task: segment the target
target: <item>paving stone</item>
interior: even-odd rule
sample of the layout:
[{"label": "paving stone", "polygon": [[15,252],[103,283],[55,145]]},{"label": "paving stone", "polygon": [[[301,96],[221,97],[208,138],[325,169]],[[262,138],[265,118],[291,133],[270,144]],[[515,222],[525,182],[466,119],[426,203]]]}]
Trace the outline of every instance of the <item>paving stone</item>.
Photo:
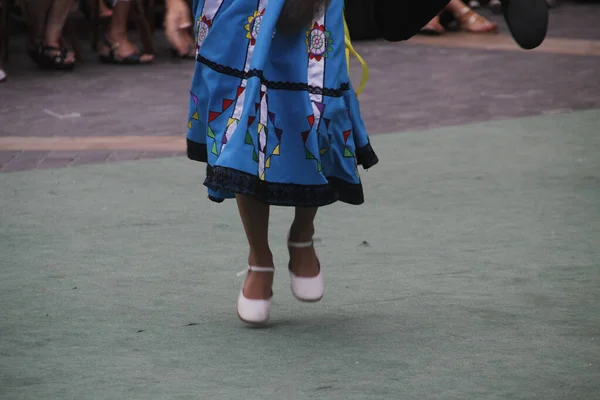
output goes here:
[{"label": "paving stone", "polygon": [[176,157],[183,156],[187,153],[183,152],[164,152],[160,151],[162,152],[146,152],[141,155],[140,159],[150,159],[161,158]]},{"label": "paving stone", "polygon": [[11,161],[21,153],[22,152],[16,151],[0,151],[0,169]]},{"label": "paving stone", "polygon": [[111,152],[104,150],[96,150],[92,151],[78,152],[77,154],[77,158],[73,161],[72,165],[74,166],[86,164],[91,164],[102,163],[106,161],[110,156]]},{"label": "paving stone", "polygon": [[45,169],[65,167],[72,164],[78,157],[78,153],[70,151],[53,151],[48,153],[44,159],[38,164],[37,169]]},{"label": "paving stone", "polygon": [[20,153],[13,159],[7,164],[2,166],[2,172],[12,172],[26,170],[36,169],[38,165],[42,162],[48,153],[49,152],[43,151],[32,151],[30,152],[24,152]]},{"label": "paving stone", "polygon": [[119,150],[112,153],[111,154],[107,161],[125,161],[136,160],[140,159],[144,151],[140,151],[136,150],[132,151]]}]

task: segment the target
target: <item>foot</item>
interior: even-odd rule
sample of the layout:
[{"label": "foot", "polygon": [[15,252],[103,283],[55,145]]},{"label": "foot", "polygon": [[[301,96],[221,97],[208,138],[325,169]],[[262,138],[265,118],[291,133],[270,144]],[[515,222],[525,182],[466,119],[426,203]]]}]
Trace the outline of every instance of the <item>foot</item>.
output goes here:
[{"label": "foot", "polygon": [[307,242],[299,242],[288,240],[288,247],[290,255],[289,271],[291,280],[291,291],[298,300],[306,302],[315,302],[321,300],[324,294],[324,280],[321,271],[320,264],[314,248],[312,240]]},{"label": "foot", "polygon": [[196,59],[196,47],[193,41],[188,34],[177,39],[172,40],[172,44],[173,46],[172,51],[172,55],[175,57],[185,59]]},{"label": "foot", "polygon": [[320,271],[320,265],[312,240],[306,241],[305,242],[293,240],[290,238],[288,241],[288,249],[290,258],[289,265],[289,269],[296,277],[314,277],[318,275]]},{"label": "foot", "polygon": [[472,10],[467,7],[465,7],[455,16],[458,22],[460,29],[467,32],[474,33],[495,33],[497,30],[497,24],[486,19]]},{"label": "foot", "polygon": [[421,29],[421,33],[423,34],[436,35],[440,35],[444,33],[445,33],[445,29],[441,23],[440,22],[439,16],[436,16],[426,25]]},{"label": "foot", "polygon": [[269,321],[271,309],[271,299],[273,294],[271,289],[274,271],[274,267],[269,267],[249,266],[246,280],[238,296],[236,309],[239,317],[243,322],[252,325],[264,325]]},{"label": "foot", "polygon": [[269,271],[260,271],[249,269],[246,279],[243,286],[243,293],[246,298],[259,300],[260,299],[265,300],[271,298],[272,294],[272,289],[274,274],[274,269],[271,267],[266,267],[272,269]]},{"label": "foot", "polygon": [[106,58],[114,58],[114,60],[118,62],[122,60],[136,58],[137,63],[144,64],[150,63],[154,61],[154,56],[151,54],[139,54],[139,49],[132,42],[128,40],[127,36],[117,35],[107,35],[105,42],[100,52],[100,56]]},{"label": "foot", "polygon": [[171,45],[173,50],[173,55],[183,58],[195,58],[196,48],[194,39],[189,32],[192,25],[190,15],[190,11],[185,3],[186,2],[177,2],[167,8],[164,22],[165,34]]},{"label": "foot", "polygon": [[65,70],[71,70],[75,65],[75,56],[74,52],[70,51],[56,43],[46,42],[35,47],[28,47],[28,53],[31,58],[39,67],[44,69]]}]

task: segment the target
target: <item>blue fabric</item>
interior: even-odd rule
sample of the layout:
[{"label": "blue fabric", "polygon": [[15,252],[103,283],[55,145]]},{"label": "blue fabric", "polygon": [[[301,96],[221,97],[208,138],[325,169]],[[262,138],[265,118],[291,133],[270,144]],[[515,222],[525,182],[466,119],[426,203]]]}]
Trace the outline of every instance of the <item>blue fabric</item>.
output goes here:
[{"label": "blue fabric", "polygon": [[339,200],[355,204],[362,204],[362,190],[357,164],[368,168],[377,162],[360,115],[359,106],[347,73],[344,42],[343,0],[333,0],[325,15],[317,18],[312,25],[293,35],[277,34],[276,27],[283,0],[195,0],[193,6],[198,53],[191,88],[187,139],[190,158],[208,163],[208,174],[206,182],[211,200],[220,201],[240,193],[252,195],[270,204],[289,205],[324,205]]}]

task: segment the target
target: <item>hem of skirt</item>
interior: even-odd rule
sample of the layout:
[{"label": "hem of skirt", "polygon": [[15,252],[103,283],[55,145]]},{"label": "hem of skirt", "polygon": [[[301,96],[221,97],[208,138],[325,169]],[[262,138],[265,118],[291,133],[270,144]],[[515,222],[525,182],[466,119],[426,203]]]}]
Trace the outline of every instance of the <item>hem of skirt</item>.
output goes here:
[{"label": "hem of skirt", "polygon": [[[305,185],[271,182],[260,180],[256,175],[230,168],[217,166],[207,166],[207,174],[204,184],[207,188],[217,191],[223,191],[236,194],[248,195],[266,204],[277,206],[316,207],[329,205],[338,201],[353,205],[359,205],[364,203],[364,196],[361,184],[350,183],[334,177],[327,177],[328,183],[321,185]],[[211,201],[220,202],[224,199],[208,196]]]},{"label": "hem of skirt", "polygon": [[[318,207],[329,205],[338,201],[353,205],[360,205],[364,203],[364,195],[361,183],[351,183],[335,177],[327,177],[328,183],[321,185],[305,185],[271,182],[260,180],[256,175],[230,168],[218,166],[214,167],[207,164],[207,171],[204,185],[214,191],[222,191],[237,194],[248,195],[266,204],[277,206]],[[195,161],[206,162],[206,145],[188,140],[188,158]],[[223,202],[224,198],[209,195],[210,200],[219,203]],[[371,165],[377,162],[373,152],[375,160],[371,159]]]}]

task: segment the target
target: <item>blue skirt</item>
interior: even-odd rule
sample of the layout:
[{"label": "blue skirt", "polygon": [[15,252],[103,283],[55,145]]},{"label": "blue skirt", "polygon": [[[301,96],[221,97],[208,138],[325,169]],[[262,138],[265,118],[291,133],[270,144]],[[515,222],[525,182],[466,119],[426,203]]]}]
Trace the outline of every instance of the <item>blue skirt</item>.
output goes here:
[{"label": "blue skirt", "polygon": [[250,195],[267,204],[287,206],[321,206],[340,201],[351,204],[360,204],[365,202],[357,165],[366,169],[379,162],[371,146],[360,113],[358,102],[348,76],[344,39],[343,0],[333,0],[327,12],[297,34],[287,35],[277,33],[276,26],[284,0],[194,0],[195,29],[197,40],[197,56],[190,96],[187,142],[188,158],[208,164],[205,182],[211,200],[219,202],[234,197],[236,193]]}]

